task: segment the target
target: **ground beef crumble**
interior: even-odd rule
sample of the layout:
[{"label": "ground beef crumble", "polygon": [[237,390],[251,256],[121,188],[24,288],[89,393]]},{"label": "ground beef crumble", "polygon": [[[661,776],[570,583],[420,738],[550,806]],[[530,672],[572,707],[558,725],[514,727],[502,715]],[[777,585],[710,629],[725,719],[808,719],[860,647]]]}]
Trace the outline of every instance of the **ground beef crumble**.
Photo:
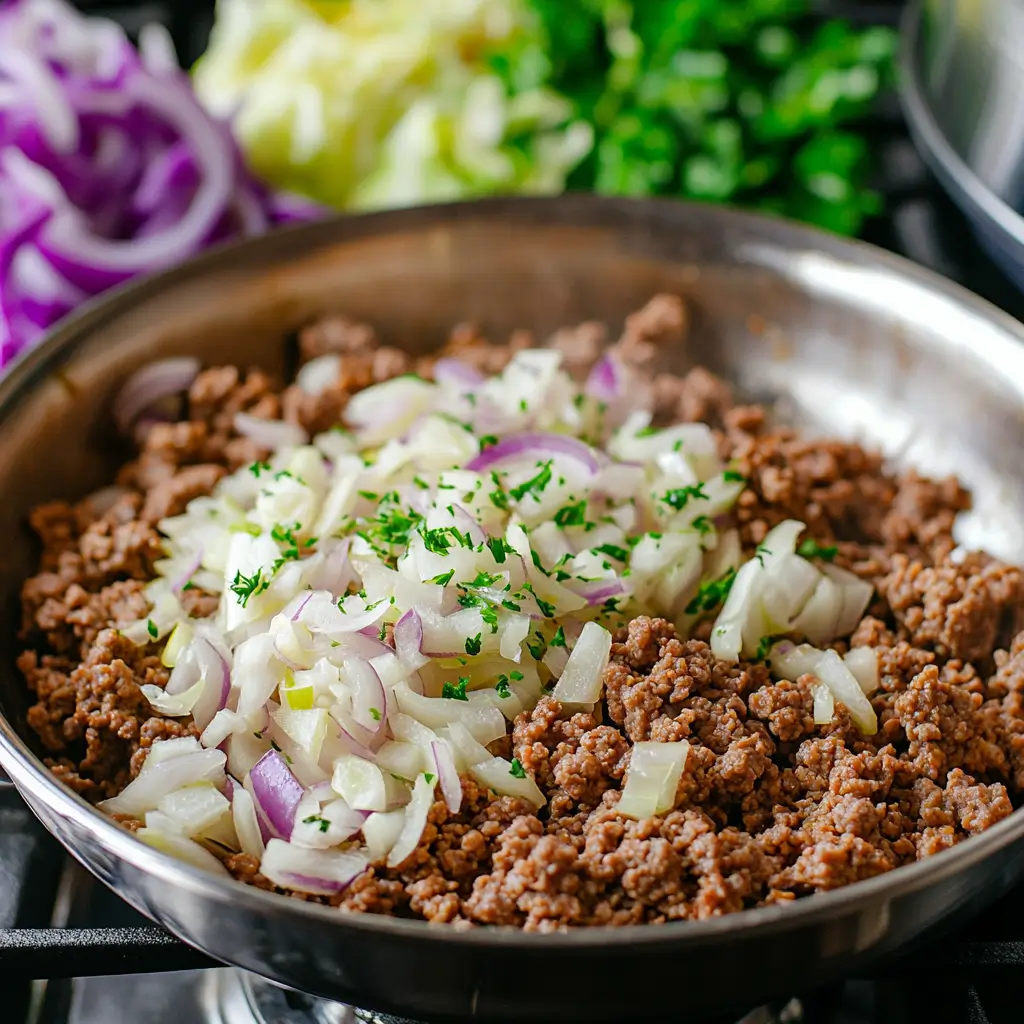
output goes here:
[{"label": "ground beef crumble", "polygon": [[[877,590],[868,614],[841,648],[869,645],[879,653],[880,687],[871,699],[880,723],[876,736],[861,736],[840,704],[830,725],[814,725],[810,679],[773,680],[762,663],[726,664],[713,657],[704,624],[687,640],[665,620],[637,617],[616,634],[604,679],[605,699],[593,713],[570,713],[546,695],[493,748],[516,758],[549,799],[544,810],[485,790],[465,776],[463,805],[456,815],[437,801],[417,850],[394,870],[377,865],[336,898],[286,895],[330,903],[342,911],[409,916],[459,926],[508,925],[541,931],[588,925],[627,925],[709,917],[834,889],[947,849],[1006,817],[1024,798],[1024,583],[1020,569],[956,549],[951,527],[971,499],[957,481],[890,473],[878,454],[846,442],[809,440],[771,423],[764,408],[737,405],[731,388],[700,366],[680,377],[658,371],[662,346],[684,344],[689,317],[679,299],[662,294],[630,318],[612,349],[623,363],[648,379],[658,422],[704,421],[716,431],[723,454],[748,480],[733,513],[748,553],[781,520],[794,517]],[[261,371],[219,366],[200,373],[190,390],[187,419],[152,426],[106,502],[52,502],[36,509],[29,519],[42,544],[38,574],[24,583],[20,668],[36,701],[27,716],[47,763],[58,777],[93,802],[117,794],[138,772],[154,741],[196,732],[189,720],[163,718],[148,705],[140,686],[168,681],[155,646],[135,647],[116,629],[147,614],[144,586],[161,554],[158,522],[210,490],[224,474],[268,454],[236,430],[235,415],[286,419],[314,432],[331,427],[357,389],[411,371],[430,376],[436,358],[459,358],[487,373],[499,372],[515,352],[536,342],[522,331],[495,345],[469,324],[456,327],[438,354],[417,360],[381,343],[371,326],[333,315],[299,332],[300,359],[337,358],[338,381],[318,396],[279,386]],[[684,740],[691,744],[673,811],[641,822],[625,818],[616,809],[633,742]],[[606,325],[590,322],[560,330],[545,342],[560,351],[572,376],[583,379],[609,343]],[[274,890],[248,855],[224,858],[236,879]],[[183,596],[190,615],[212,615],[217,598],[194,589]]]}]

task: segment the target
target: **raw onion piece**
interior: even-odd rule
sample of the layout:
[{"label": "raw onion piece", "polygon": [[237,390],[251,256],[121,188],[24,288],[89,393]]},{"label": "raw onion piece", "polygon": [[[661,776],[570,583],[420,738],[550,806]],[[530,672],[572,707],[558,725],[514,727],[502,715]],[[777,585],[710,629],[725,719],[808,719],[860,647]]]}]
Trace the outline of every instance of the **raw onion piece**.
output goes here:
[{"label": "raw onion piece", "polygon": [[217,858],[197,842],[181,834],[147,827],[136,829],[135,837],[150,846],[189,864],[216,875],[230,877],[228,871]]},{"label": "raw onion piece", "polygon": [[308,395],[318,395],[334,384],[338,379],[341,367],[341,356],[337,353],[328,353],[311,360],[300,368],[296,375],[295,382],[298,387]]},{"label": "raw onion piece", "polygon": [[431,743],[431,750],[437,774],[446,805],[449,811],[454,814],[459,811],[462,799],[462,789],[452,752],[445,740],[438,740]]},{"label": "raw onion piece", "polygon": [[388,805],[386,781],[383,773],[379,767],[371,761],[354,755],[350,755],[335,760],[334,771],[331,782],[332,787],[346,802],[352,809],[360,811],[385,811]]},{"label": "raw onion piece", "polygon": [[223,778],[223,770],[226,759],[222,751],[199,749],[151,763],[152,750],[138,775],[120,794],[97,805],[109,814],[124,814],[140,819],[148,811],[156,809],[161,801],[169,794],[185,787],[204,782],[220,782]]},{"label": "raw onion piece", "polygon": [[349,839],[360,831],[367,816],[366,812],[355,811],[342,799],[329,799],[321,808],[321,801],[311,792],[299,804],[290,842],[295,845],[318,849],[329,849]]},{"label": "raw onion piece", "polygon": [[372,863],[383,861],[396,844],[404,829],[407,811],[403,808],[392,811],[371,813],[363,824],[362,831],[367,855]]},{"label": "raw onion piece", "polygon": [[847,667],[857,680],[865,694],[869,696],[877,690],[880,684],[879,677],[878,655],[875,649],[866,646],[851,648],[846,654],[843,659]]},{"label": "raw onion piece", "polygon": [[498,444],[487,447],[466,465],[467,469],[485,474],[515,464],[521,464],[529,466],[558,457],[570,460],[588,478],[595,476],[601,467],[594,450],[579,440],[560,434],[521,434],[502,439]]},{"label": "raw onion piece", "polygon": [[836,701],[842,702],[847,708],[855,725],[863,735],[874,735],[878,730],[877,717],[860,684],[835,650],[820,651],[807,645],[794,645],[786,640],[772,647],[769,658],[772,671],[776,676],[794,679],[806,674],[813,675],[828,687]]},{"label": "raw onion piece", "polygon": [[616,807],[617,813],[639,820],[665,813],[675,806],[676,790],[684,768],[690,744],[685,740],[666,743],[640,741],[633,745],[621,797]]},{"label": "raw onion piece", "polygon": [[481,744],[490,743],[506,734],[505,718],[495,707],[443,697],[431,698],[416,694],[404,683],[395,687],[394,694],[400,711],[433,729],[440,728],[455,722],[462,723]]},{"label": "raw onion piece", "polygon": [[594,622],[588,622],[584,626],[552,695],[560,703],[570,705],[592,705],[600,699],[603,685],[603,674],[609,660],[612,638],[610,632]]},{"label": "raw onion piece", "polygon": [[282,421],[259,418],[243,412],[235,413],[234,424],[235,430],[261,447],[270,450],[278,448],[305,444],[308,435],[299,426]]},{"label": "raw onion piece", "polygon": [[436,780],[430,783],[424,773],[416,777],[411,799],[404,811],[404,821],[401,831],[387,857],[387,866],[393,868],[400,866],[416,849],[425,828],[430,810],[433,805]]},{"label": "raw onion piece", "polygon": [[235,785],[231,797],[232,817],[241,852],[257,858],[262,856],[265,846],[252,795],[244,787]]},{"label": "raw onion piece", "polygon": [[547,803],[546,799],[534,780],[528,773],[525,777],[515,776],[513,766],[507,759],[500,757],[492,757],[487,760],[472,765],[469,769],[470,773],[483,785],[502,795],[521,798],[538,808],[542,807]]},{"label": "raw onion piece", "polygon": [[290,837],[294,821],[296,808],[303,795],[304,790],[278,752],[271,749],[253,767],[249,773],[248,780],[263,834],[286,839]]},{"label": "raw onion piece", "polygon": [[268,842],[260,864],[260,872],[277,885],[292,890],[329,896],[341,893],[368,868],[368,860],[359,853],[318,850],[297,846],[275,838]]},{"label": "raw onion piece", "polygon": [[131,375],[113,401],[112,414],[121,432],[127,434],[135,421],[140,415],[160,400],[186,393],[199,372],[200,362],[196,357],[178,357],[149,363]]},{"label": "raw onion piece", "polygon": [[159,803],[157,809],[175,822],[183,834],[194,838],[204,834],[228,813],[230,806],[229,802],[212,784],[187,787],[168,794]]}]

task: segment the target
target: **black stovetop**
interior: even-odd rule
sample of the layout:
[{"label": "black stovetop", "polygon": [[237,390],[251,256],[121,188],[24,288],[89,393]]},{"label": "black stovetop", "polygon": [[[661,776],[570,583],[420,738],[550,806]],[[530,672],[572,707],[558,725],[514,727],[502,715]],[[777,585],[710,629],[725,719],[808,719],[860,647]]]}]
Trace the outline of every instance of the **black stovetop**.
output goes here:
[{"label": "black stovetop", "polygon": [[[264,986],[229,969],[222,969],[153,926],[73,865],[11,790],[0,790],[0,1022],[7,1024],[277,1024],[340,1024],[353,1018],[351,1011]],[[802,1020],[809,1024],[1014,1024],[1024,1018],[1019,992],[1024,986],[1024,891],[1024,886],[964,929],[931,939],[923,949],[872,968],[871,975],[803,994],[783,1006],[752,1008],[744,1024]],[[866,239],[940,272],[1024,320],[1024,297],[978,248],[965,221],[925,169],[906,134],[895,100],[882,105],[870,127],[879,161],[879,186],[887,201],[886,212],[867,227]],[[77,6],[118,19],[131,31],[151,20],[162,21],[170,30],[185,62],[200,53],[209,26],[212,3],[201,0],[174,0],[146,3],[80,0]],[[866,4],[848,0],[823,0],[826,9],[858,21],[896,23],[900,2]]]}]

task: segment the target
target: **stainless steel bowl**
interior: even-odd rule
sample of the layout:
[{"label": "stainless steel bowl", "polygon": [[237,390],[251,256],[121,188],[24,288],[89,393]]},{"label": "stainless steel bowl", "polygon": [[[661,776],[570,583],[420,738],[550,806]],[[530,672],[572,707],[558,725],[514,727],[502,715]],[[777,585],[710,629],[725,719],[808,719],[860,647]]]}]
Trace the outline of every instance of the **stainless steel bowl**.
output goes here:
[{"label": "stainless steel bowl", "polygon": [[1024,284],[1024,0],[913,0],[904,17],[900,68],[902,101],[910,132],[925,160],[969,220],[981,245],[1021,288]]},{"label": "stainless steel bowl", "polygon": [[482,928],[466,931],[377,915],[348,915],[211,876],[145,845],[62,786],[35,755],[23,679],[14,668],[17,597],[36,557],[24,527],[27,509],[46,499],[79,497],[110,480],[121,457],[110,421],[110,401],[126,375],[152,359],[180,354],[281,370],[285,336],[314,317],[337,310],[373,322],[384,339],[417,353],[437,344],[455,321],[471,320],[496,339],[521,326],[543,336],[558,326],[592,317],[619,329],[625,315],[660,290],[683,295],[692,316],[688,342],[664,353],[667,369],[703,362],[810,429],[861,439],[932,474],[957,473],[976,491],[976,506],[959,524],[961,540],[1017,561],[1024,551],[1024,326],[956,286],[887,253],[785,222],[713,206],[567,196],[553,199],[503,200],[342,218],[279,232],[216,252],[111,294],[64,322],[0,380],[0,599],[8,613],[0,625],[0,762],[44,825],[94,874],[142,912],[200,950],[290,986],[375,1010],[436,1022],[481,1019],[493,1022],[690,1020],[812,987],[898,949],[937,924],[976,912],[1024,875],[1024,809],[947,852],[867,881],[799,901],[706,920],[546,935]]}]

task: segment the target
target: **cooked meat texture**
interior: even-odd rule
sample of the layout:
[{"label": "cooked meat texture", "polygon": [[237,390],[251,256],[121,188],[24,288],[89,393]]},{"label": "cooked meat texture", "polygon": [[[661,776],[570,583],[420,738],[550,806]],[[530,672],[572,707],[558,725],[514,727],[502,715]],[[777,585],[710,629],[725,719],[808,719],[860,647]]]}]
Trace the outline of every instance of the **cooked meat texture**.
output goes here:
[{"label": "cooked meat texture", "polygon": [[[838,547],[837,560],[874,584],[877,596],[846,646],[872,646],[879,655],[880,687],[872,699],[880,725],[876,736],[860,736],[841,704],[829,725],[814,725],[809,678],[774,681],[763,664],[717,661],[706,643],[707,621],[686,640],[666,621],[637,616],[616,634],[604,680],[604,700],[593,713],[570,713],[549,696],[518,718],[499,746],[531,775],[549,800],[544,810],[486,790],[466,776],[462,808],[454,815],[437,801],[416,852],[394,870],[378,865],[334,899],[287,893],[355,912],[401,915],[462,926],[509,925],[537,931],[601,924],[626,925],[708,917],[833,889],[942,851],[1006,817],[1024,796],[1024,580],[1018,568],[954,550],[953,521],[971,499],[957,481],[890,473],[876,453],[841,441],[812,441],[772,424],[764,408],[737,405],[730,387],[700,366],[680,376],[660,371],[659,353],[685,343],[688,312],[677,298],[662,294],[631,317],[611,350],[650,390],[659,422],[704,421],[716,431],[723,455],[748,479],[733,514],[748,552],[783,518],[801,519],[815,540]],[[134,647],[116,629],[147,614],[143,585],[161,554],[158,523],[209,491],[224,474],[268,454],[235,430],[236,414],[293,421],[314,432],[335,424],[355,390],[409,371],[430,375],[436,358],[457,358],[492,374],[535,339],[522,331],[493,344],[470,325],[456,325],[439,353],[416,360],[381,343],[371,326],[331,316],[300,332],[300,359],[336,359],[337,377],[319,396],[276,384],[261,371],[219,366],[200,373],[189,395],[189,419],[152,426],[136,458],[118,474],[123,493],[99,515],[86,503],[53,502],[35,509],[30,520],[42,544],[38,574],[24,583],[21,668],[36,701],[27,718],[55,775],[93,801],[115,795],[137,774],[153,741],[196,732],[188,719],[166,719],[150,708],[139,686],[167,684],[156,646]],[[684,740],[691,746],[672,812],[643,821],[629,820],[615,811],[634,742]],[[611,340],[605,324],[589,322],[560,329],[544,343],[559,349],[572,376],[583,380]],[[273,890],[253,858],[240,853],[225,859],[235,878]],[[214,613],[216,597],[188,590],[185,604],[196,617]]]}]

